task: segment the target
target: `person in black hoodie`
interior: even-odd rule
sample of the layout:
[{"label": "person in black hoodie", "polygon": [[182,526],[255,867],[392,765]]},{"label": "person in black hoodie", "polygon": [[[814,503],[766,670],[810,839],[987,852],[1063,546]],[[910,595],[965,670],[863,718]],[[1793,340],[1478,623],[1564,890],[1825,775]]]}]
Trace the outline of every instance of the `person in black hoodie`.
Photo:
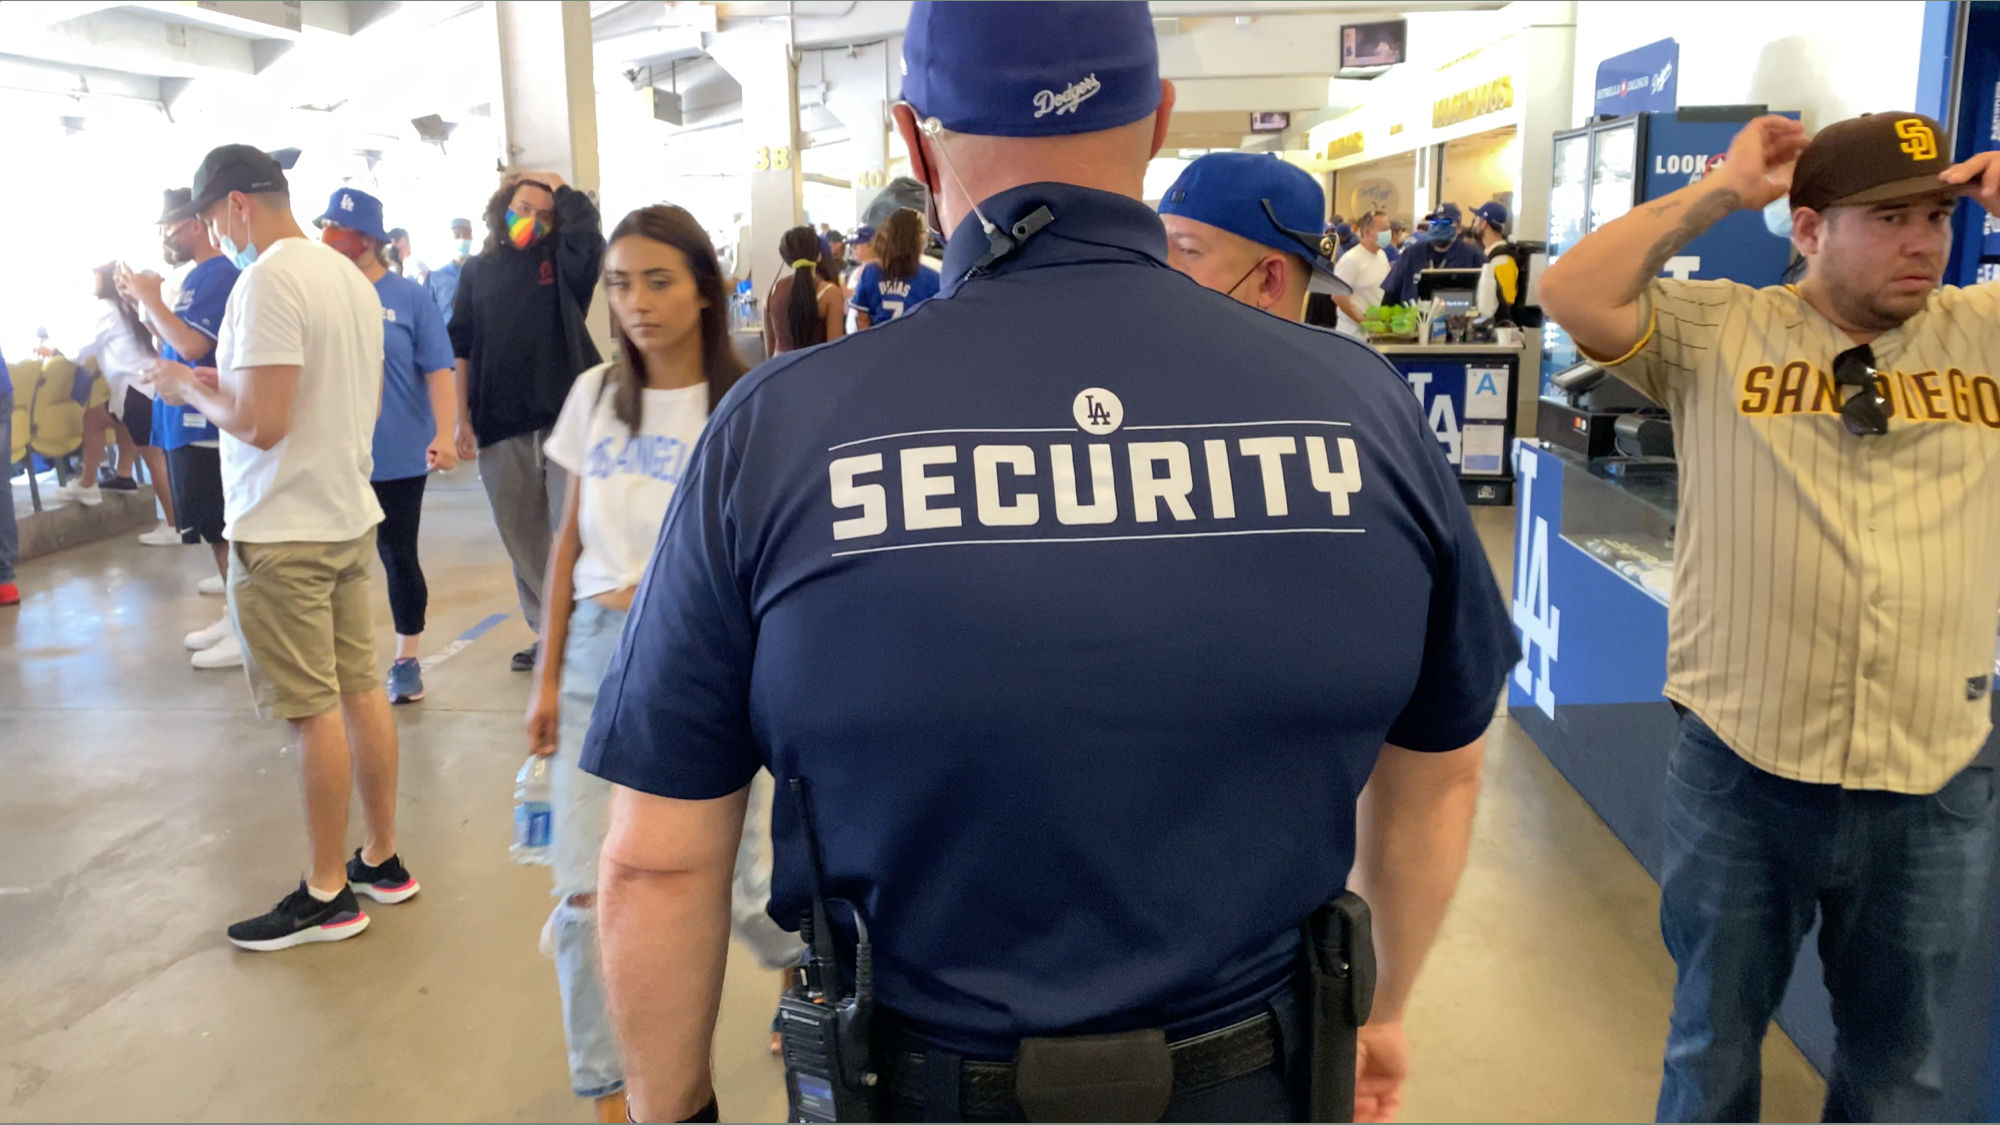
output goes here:
[{"label": "person in black hoodie", "polygon": [[[553,525],[568,487],[565,473],[542,450],[577,374],[602,362],[584,324],[606,249],[600,214],[590,198],[551,173],[523,173],[510,177],[488,202],[484,217],[489,232],[482,250],[464,263],[448,329],[454,352],[460,407],[456,439],[460,458],[479,458],[481,482],[511,561],[524,618],[540,634],[541,579],[546,571]],[[534,668],[536,645],[512,656],[514,671]]]}]

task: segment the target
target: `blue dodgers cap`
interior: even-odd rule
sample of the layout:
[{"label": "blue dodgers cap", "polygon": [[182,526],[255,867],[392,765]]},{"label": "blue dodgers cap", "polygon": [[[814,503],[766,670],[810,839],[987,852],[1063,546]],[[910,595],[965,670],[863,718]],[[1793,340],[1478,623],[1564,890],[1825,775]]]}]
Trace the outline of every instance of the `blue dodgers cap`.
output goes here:
[{"label": "blue dodgers cap", "polygon": [[863,225],[856,228],[849,241],[849,245],[867,245],[873,241],[876,231],[873,226]]},{"label": "blue dodgers cap", "polygon": [[1275,250],[1304,257],[1322,272],[1331,272],[1319,249],[1319,237],[1311,233],[1323,225],[1326,198],[1314,176],[1272,154],[1226,152],[1206,154],[1190,163],[1162,197],[1158,212],[1163,215],[1177,215],[1213,226]]},{"label": "blue dodgers cap", "polygon": [[902,100],[951,131],[983,136],[1034,137],[1088,133],[1130,124],[1157,111],[1161,101],[1157,43],[1146,2],[942,2],[921,0],[912,6],[904,40]]},{"label": "blue dodgers cap", "polygon": [[1490,225],[1498,228],[1505,227],[1509,220],[1509,212],[1505,205],[1496,200],[1484,203],[1474,209],[1473,214]]},{"label": "blue dodgers cap", "polygon": [[316,226],[331,223],[363,234],[385,243],[390,240],[384,229],[382,203],[372,195],[354,188],[339,188],[332,193],[325,213],[315,220]]}]

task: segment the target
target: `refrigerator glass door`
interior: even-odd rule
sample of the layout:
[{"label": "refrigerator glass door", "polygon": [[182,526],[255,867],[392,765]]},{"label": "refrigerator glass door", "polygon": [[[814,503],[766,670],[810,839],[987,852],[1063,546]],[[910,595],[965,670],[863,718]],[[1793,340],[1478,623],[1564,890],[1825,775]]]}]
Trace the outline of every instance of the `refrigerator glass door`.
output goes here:
[{"label": "refrigerator glass door", "polygon": [[1636,184],[1637,124],[1635,120],[1620,123],[1595,132],[1592,159],[1589,230],[1593,231],[1626,213],[1634,203]]}]

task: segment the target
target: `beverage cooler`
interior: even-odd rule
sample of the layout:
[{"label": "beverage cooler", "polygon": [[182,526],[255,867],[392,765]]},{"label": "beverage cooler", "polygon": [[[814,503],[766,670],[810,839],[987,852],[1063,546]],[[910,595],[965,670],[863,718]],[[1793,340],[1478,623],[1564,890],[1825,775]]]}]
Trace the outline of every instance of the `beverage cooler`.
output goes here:
[{"label": "beverage cooler", "polygon": [[[1657,199],[1692,183],[1719,162],[1744,122],[1768,112],[1764,106],[1718,106],[1643,113],[1605,120],[1555,136],[1549,219],[1548,255],[1551,262],[1588,233],[1621,216],[1638,203]],[[1664,275],[1701,280],[1727,278],[1757,287],[1780,282],[1789,261],[1789,240],[1771,234],[1759,213],[1739,212],[1728,216],[1694,240],[1667,265]],[[1551,320],[1542,329],[1541,393],[1545,397],[1561,397],[1548,382],[1552,375],[1572,367],[1582,359],[1566,332]]]}]

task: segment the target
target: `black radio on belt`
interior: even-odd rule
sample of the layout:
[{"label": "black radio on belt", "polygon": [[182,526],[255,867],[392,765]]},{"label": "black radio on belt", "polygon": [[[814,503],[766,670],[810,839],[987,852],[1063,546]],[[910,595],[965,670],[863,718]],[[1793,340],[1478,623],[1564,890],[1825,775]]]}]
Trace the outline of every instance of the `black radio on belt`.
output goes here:
[{"label": "black radio on belt", "polygon": [[816,832],[802,779],[794,778],[788,782],[805,838],[812,891],[812,909],[801,918],[800,934],[806,953],[781,1001],[778,1013],[790,1108],[788,1120],[795,1122],[845,1122],[878,1120],[870,1037],[873,1008],[872,950],[865,918],[859,908],[841,899],[853,918],[857,935],[851,992],[845,994],[832,927],[829,922]]}]

